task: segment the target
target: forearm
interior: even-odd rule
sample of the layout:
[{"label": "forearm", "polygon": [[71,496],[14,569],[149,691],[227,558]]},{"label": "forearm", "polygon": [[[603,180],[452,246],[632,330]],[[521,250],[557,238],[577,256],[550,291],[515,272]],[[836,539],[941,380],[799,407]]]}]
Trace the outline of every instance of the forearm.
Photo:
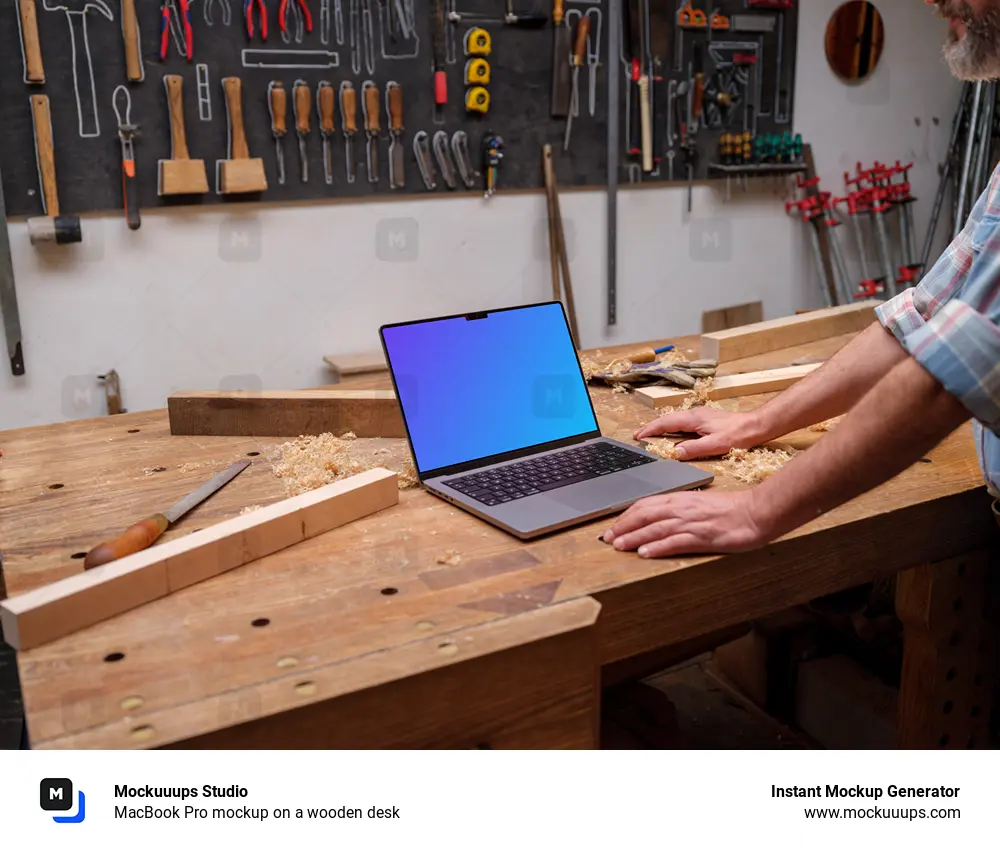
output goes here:
[{"label": "forearm", "polygon": [[773,539],[875,487],[904,470],[970,417],[966,409],[912,358],[908,357],[888,372],[853,408],[840,426],[753,491],[753,510],[759,518],[768,539]]},{"label": "forearm", "polygon": [[775,439],[790,432],[845,413],[895,366],[908,357],[907,353],[891,334],[876,321],[832,358],[804,379],[783,392],[756,411],[761,442]]}]

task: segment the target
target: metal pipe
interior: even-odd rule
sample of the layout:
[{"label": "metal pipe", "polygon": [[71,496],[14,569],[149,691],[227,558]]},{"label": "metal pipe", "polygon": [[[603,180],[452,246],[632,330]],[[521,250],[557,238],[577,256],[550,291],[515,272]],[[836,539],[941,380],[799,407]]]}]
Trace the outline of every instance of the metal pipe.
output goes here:
[{"label": "metal pipe", "polygon": [[885,276],[884,287],[887,294],[896,295],[896,278],[892,268],[890,252],[884,218],[882,214],[873,210],[872,214],[874,218],[877,237]]},{"label": "metal pipe", "polygon": [[953,238],[957,236],[964,225],[972,151],[975,139],[979,111],[983,93],[983,81],[976,82],[969,125],[969,131],[959,184],[959,192],[955,214],[955,221],[953,231]]},{"label": "metal pipe", "polygon": [[850,219],[859,256],[861,270],[864,281],[872,279],[869,273],[866,255],[866,248],[857,214],[850,214]]},{"label": "metal pipe", "polygon": [[972,85],[966,81],[963,86],[959,104],[953,119],[951,136],[943,165],[940,179],[920,256],[920,261],[923,272],[927,270],[933,244],[949,182],[952,178],[953,165],[959,142],[959,138],[965,115],[968,109]]},{"label": "metal pipe", "polygon": [[809,230],[817,264],[817,269],[819,273],[821,286],[823,293],[825,306],[830,307],[834,306],[831,299],[829,282],[827,278],[821,250],[818,237],[818,228],[817,219],[813,219],[809,224]]}]

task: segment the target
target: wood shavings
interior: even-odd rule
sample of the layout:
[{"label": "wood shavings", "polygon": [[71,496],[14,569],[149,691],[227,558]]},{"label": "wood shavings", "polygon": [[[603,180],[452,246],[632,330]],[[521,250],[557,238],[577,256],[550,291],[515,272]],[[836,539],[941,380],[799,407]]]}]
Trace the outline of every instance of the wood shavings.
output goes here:
[{"label": "wood shavings", "polygon": [[750,449],[733,449],[723,457],[721,464],[715,466],[715,471],[727,475],[749,485],[757,484],[771,476],[792,459],[792,453],[783,449],[771,449],[763,447]]},{"label": "wood shavings", "polygon": [[724,409],[721,404],[709,398],[709,391],[715,378],[709,377],[697,379],[695,386],[689,395],[685,397],[681,405],[677,410],[684,411],[697,407],[702,406],[718,409]]},{"label": "wood shavings", "polygon": [[461,556],[459,552],[455,550],[447,550],[443,555],[439,555],[436,560],[438,564],[453,566],[457,566],[461,561]]},{"label": "wood shavings", "polygon": [[244,507],[240,512],[240,515],[245,515],[260,509],[264,506],[257,504]]},{"label": "wood shavings", "polygon": [[[275,476],[283,479],[288,495],[297,495],[377,467],[393,467],[388,463],[376,461],[373,452],[366,452],[364,457],[358,457],[357,438],[351,431],[339,437],[326,433],[313,437],[302,436],[277,447],[277,455],[271,458]],[[406,459],[400,464],[401,468],[396,469],[399,489],[408,489],[418,486],[418,481],[412,460]]]},{"label": "wood shavings", "polygon": [[840,421],[844,417],[838,416],[823,421],[810,426],[808,430],[815,432],[826,432],[832,430]]},{"label": "wood shavings", "polygon": [[676,444],[672,441],[667,439],[645,438],[644,447],[649,452],[665,459],[672,460],[677,458],[676,451]]}]

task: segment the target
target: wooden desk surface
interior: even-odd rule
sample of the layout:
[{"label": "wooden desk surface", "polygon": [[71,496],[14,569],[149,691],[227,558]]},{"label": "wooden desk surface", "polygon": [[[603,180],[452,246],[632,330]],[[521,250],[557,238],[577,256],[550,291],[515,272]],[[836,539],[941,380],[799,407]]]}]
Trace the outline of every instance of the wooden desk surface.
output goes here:
[{"label": "wooden desk surface", "polygon": [[[400,505],[20,656],[19,667],[33,748],[117,748],[169,746],[475,746],[477,738],[504,745],[493,716],[543,717],[551,694],[572,694],[569,712],[581,718],[579,737],[517,738],[517,745],[573,746],[586,737],[585,702],[593,697],[592,671],[602,665],[697,637],[886,574],[985,545],[994,528],[968,425],[899,477],[758,552],[735,556],[645,560],[598,542],[608,519],[525,544],[419,490],[403,491]],[[82,570],[80,554],[141,516],[170,504],[228,463],[258,451],[256,464],[167,533],[180,536],[285,496],[269,462],[282,439],[170,437],[165,409],[0,433],[3,573],[10,596]],[[629,443],[635,427],[656,415],[631,396],[593,389],[603,433]],[[836,338],[724,365],[722,374],[825,359],[848,340]],[[356,449],[397,470],[409,454],[404,440],[359,440]],[[780,441],[801,450],[823,435],[805,430]],[[768,395],[724,402],[730,409],[756,406]],[[712,486],[723,490],[743,486],[720,473]],[[674,340],[694,354],[696,337]],[[385,376],[350,385],[384,386]],[[635,349],[631,345],[605,349],[606,355]]]}]

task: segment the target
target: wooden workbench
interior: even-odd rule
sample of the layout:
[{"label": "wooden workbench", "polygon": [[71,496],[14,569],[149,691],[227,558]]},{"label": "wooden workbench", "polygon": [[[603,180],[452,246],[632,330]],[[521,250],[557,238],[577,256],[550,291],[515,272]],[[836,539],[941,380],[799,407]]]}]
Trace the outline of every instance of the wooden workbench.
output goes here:
[{"label": "wooden workbench", "polygon": [[[908,638],[899,716],[902,746],[967,746],[949,734],[938,703],[947,688],[964,687],[962,700],[982,700],[983,639],[965,619],[961,629],[939,612],[986,575],[986,553],[996,532],[968,425],[899,477],[758,552],[732,556],[644,560],[599,542],[608,519],[525,544],[419,490],[404,491],[397,506],[18,657],[31,745],[36,748],[238,747],[591,747],[597,743],[601,673],[642,659],[807,600],[907,569],[899,591]],[[0,433],[0,537],[7,594],[16,594],[82,570],[81,553],[140,517],[171,503],[232,461],[251,454],[259,461],[167,533],[177,537],[286,495],[269,462],[281,439],[170,437],[165,409]],[[625,440],[655,413],[629,396],[599,388],[593,390],[604,434]],[[848,340],[839,338],[725,364],[722,374],[825,359]],[[359,441],[357,449],[396,469],[407,455],[404,441]],[[781,441],[802,450],[823,435],[803,430]],[[723,403],[747,409],[768,398],[760,396]],[[720,474],[712,487],[730,489],[743,486]],[[674,340],[693,353],[696,338]]]}]

